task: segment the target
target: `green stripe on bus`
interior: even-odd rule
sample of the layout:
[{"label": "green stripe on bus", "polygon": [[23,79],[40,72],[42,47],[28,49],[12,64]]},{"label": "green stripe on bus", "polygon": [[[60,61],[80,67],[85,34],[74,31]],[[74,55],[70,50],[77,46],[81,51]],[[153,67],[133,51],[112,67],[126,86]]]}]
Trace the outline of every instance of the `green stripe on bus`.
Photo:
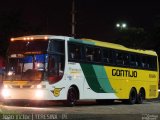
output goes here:
[{"label": "green stripe on bus", "polygon": [[114,93],[114,92],[113,88],[112,88],[108,78],[106,72],[104,68],[104,66],[97,65],[93,65],[94,70],[97,77],[99,83],[101,87],[101,89],[102,87],[104,91],[108,93]]},{"label": "green stripe on bus", "polygon": [[85,40],[79,39],[69,38],[70,43],[71,42],[80,43],[91,45],[95,45],[95,42],[87,41],[83,41]]},{"label": "green stripe on bus", "polygon": [[105,92],[101,87],[99,83],[96,75],[94,69],[92,65],[88,64],[80,64],[86,79],[89,86],[94,92],[101,93],[105,93]]}]

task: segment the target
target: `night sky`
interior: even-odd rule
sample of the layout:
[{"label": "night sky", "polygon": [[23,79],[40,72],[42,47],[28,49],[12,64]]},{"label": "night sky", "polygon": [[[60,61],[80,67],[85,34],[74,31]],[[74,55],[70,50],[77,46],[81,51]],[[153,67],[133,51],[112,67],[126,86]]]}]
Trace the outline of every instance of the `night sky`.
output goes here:
[{"label": "night sky", "polygon": [[[141,27],[147,30],[152,28],[155,20],[158,15],[160,16],[160,4],[157,2],[152,1],[152,2],[143,1],[139,2],[134,0],[134,2],[129,2],[131,1],[125,2],[113,2],[115,1],[110,2],[107,0],[75,0],[76,4],[76,36],[82,38],[80,37],[91,38],[101,40],[106,40],[111,38],[114,34],[115,28],[115,24],[120,21],[123,21],[127,23],[129,27]],[[38,34],[43,34],[64,35],[71,36],[71,6],[72,0],[4,0],[6,1],[1,1],[0,6],[0,15],[8,14],[12,14],[15,10],[16,13],[17,11],[22,15],[22,19],[25,23],[30,25],[34,28],[39,28],[41,32]],[[26,31],[26,33],[35,34],[30,31]]]}]

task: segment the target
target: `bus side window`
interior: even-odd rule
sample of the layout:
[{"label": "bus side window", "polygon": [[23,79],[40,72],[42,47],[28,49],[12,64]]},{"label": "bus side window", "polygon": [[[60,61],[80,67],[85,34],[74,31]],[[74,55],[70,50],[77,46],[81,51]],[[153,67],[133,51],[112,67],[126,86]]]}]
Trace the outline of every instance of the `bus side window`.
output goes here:
[{"label": "bus side window", "polygon": [[81,51],[80,53],[80,49],[81,48],[77,47],[75,49],[75,59],[79,60],[80,59]]},{"label": "bus side window", "polygon": [[68,46],[69,59],[75,59],[75,48],[74,44],[69,43]]},{"label": "bus side window", "polygon": [[94,61],[97,62],[101,62],[101,49],[99,48],[94,48]]},{"label": "bus side window", "polygon": [[117,52],[115,53],[116,57],[115,55],[116,59],[116,63],[119,65],[124,65],[124,63],[123,56],[124,58],[123,53]]},{"label": "bus side window", "polygon": [[110,65],[113,61],[112,51],[108,49],[103,49],[103,58],[102,58],[104,63],[109,63]]},{"label": "bus side window", "polygon": [[145,69],[149,68],[149,65],[147,56],[143,56],[142,59],[142,68],[147,68]]},{"label": "bus side window", "polygon": [[81,58],[81,46],[77,44],[69,43],[68,49],[69,57],[70,60],[80,60]]},{"label": "bus side window", "polygon": [[130,54],[130,66],[133,67],[137,67],[136,56],[134,54]]},{"label": "bus side window", "polygon": [[85,50],[86,56],[86,60],[89,61],[94,61],[94,51],[92,47],[86,47]]},{"label": "bus side window", "polygon": [[155,57],[149,57],[148,60],[149,65],[149,69],[155,70],[157,65],[157,58]]},{"label": "bus side window", "polygon": [[135,55],[136,67],[138,68],[142,67],[141,64],[141,59],[140,55]]},{"label": "bus side window", "polygon": [[124,65],[127,66],[129,65],[129,55],[128,54],[124,54]]},{"label": "bus side window", "polygon": [[157,58],[155,57],[150,57],[149,63],[150,65],[150,69],[157,70]]}]

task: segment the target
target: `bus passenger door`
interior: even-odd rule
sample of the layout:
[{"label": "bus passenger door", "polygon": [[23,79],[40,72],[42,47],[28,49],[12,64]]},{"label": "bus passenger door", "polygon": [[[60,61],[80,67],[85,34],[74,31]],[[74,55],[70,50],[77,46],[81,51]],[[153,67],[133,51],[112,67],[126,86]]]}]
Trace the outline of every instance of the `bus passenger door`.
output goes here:
[{"label": "bus passenger door", "polygon": [[62,79],[64,71],[64,60],[63,56],[55,55],[50,54],[49,56],[48,63],[48,77],[49,83],[53,83],[57,82]]}]

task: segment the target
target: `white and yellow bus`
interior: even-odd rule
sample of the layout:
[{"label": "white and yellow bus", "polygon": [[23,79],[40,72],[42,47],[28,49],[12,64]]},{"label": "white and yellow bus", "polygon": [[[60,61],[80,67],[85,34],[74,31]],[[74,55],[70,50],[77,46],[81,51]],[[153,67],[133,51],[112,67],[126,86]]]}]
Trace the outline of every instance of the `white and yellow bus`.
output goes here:
[{"label": "white and yellow bus", "polygon": [[33,35],[31,36],[26,36],[22,37],[12,38],[8,50],[7,54],[8,58],[7,71],[5,77],[2,93],[4,100],[8,100],[12,101],[17,100],[36,100],[41,101],[60,100],[65,101],[68,105],[72,106],[76,104],[77,100],[97,100],[97,102],[111,101],[116,99],[129,101],[127,102],[131,104],[138,103],[142,103],[144,99],[158,98],[158,83],[159,77],[158,58],[156,52],[147,50],[140,50],[127,48],[121,45],[120,45],[88,39],[76,39],[71,37],[48,35]]}]

